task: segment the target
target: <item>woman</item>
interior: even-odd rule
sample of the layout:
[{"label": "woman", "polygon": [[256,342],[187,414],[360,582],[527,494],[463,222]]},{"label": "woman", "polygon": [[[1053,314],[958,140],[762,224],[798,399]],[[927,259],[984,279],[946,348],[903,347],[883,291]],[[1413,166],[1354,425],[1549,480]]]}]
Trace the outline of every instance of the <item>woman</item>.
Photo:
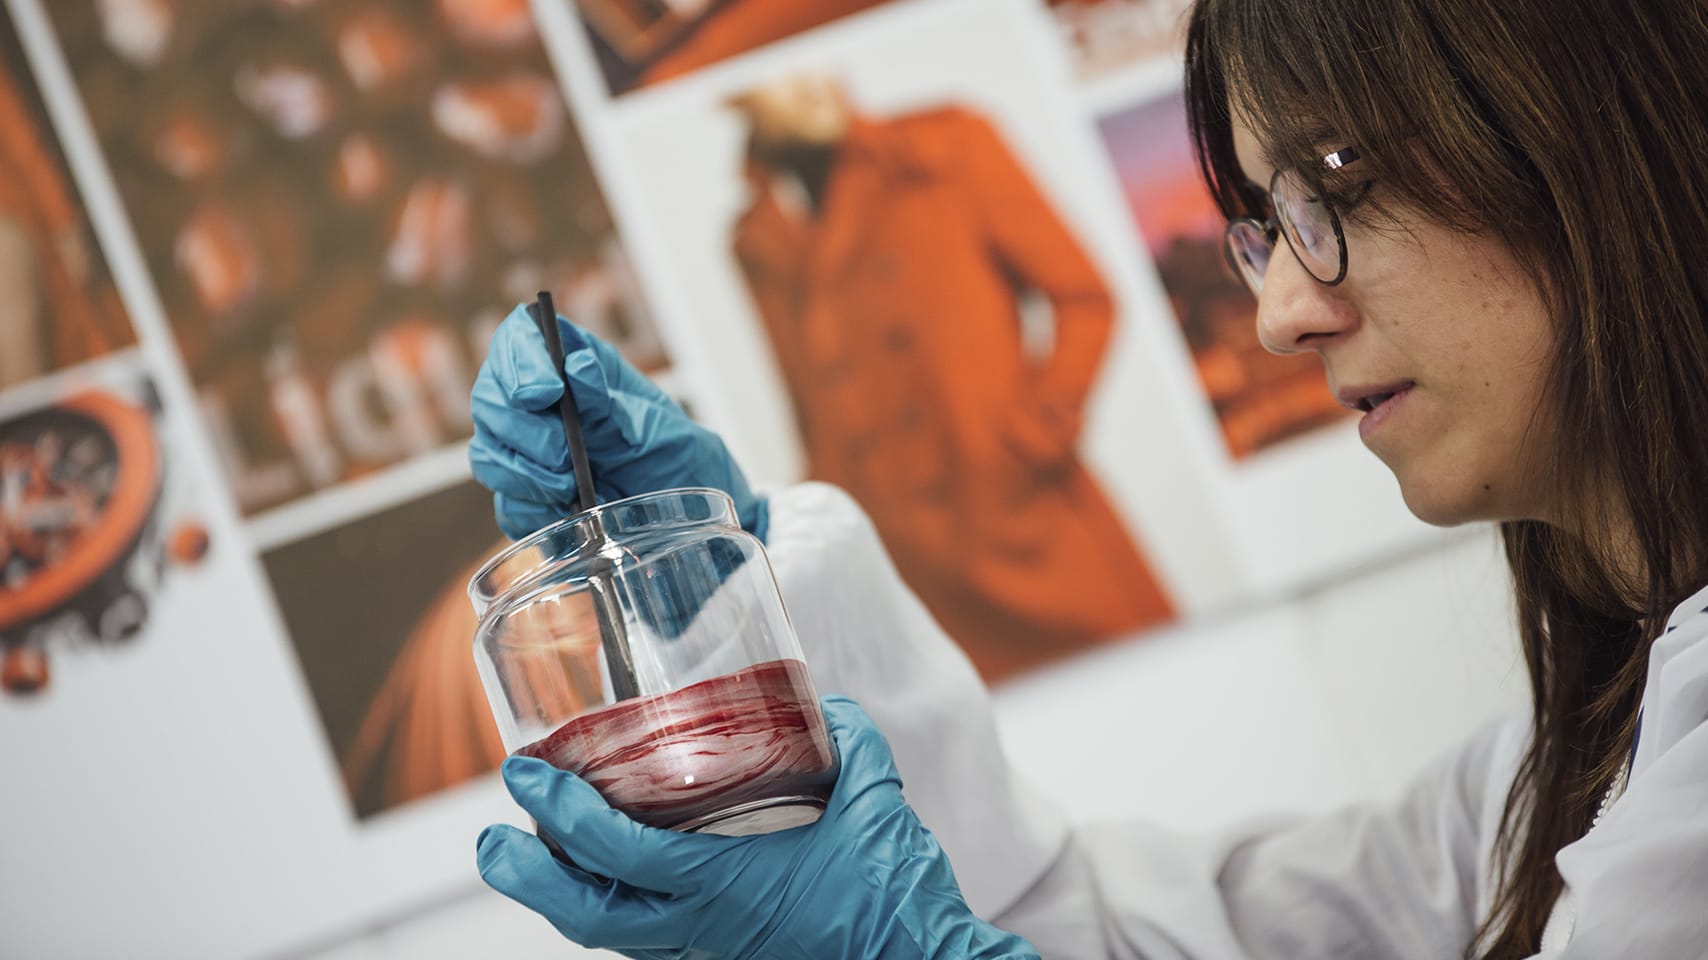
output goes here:
[{"label": "woman", "polygon": [[[1051,835],[1029,811],[1012,808],[1017,844],[1053,842],[1051,859],[1001,894],[976,844],[942,838],[968,890],[963,904],[941,852],[901,801],[870,723],[845,705],[831,709],[848,767],[827,816],[812,828],[737,841],[646,832],[610,812],[575,778],[514,760],[505,767],[512,793],[590,869],[617,878],[607,887],[551,860],[534,838],[507,832],[483,836],[480,866],[491,884],[545,914],[565,933],[649,956],[1254,957],[1704,957],[1708,947],[1708,490],[1708,438],[1689,423],[1708,393],[1708,134],[1697,96],[1708,84],[1708,19],[1697,4],[1605,4],[1595,0],[1352,0],[1200,0],[1191,23],[1187,67],[1193,128],[1206,176],[1230,223],[1229,254],[1259,297],[1259,331],[1271,350],[1318,355],[1340,400],[1365,412],[1360,435],[1395,474],[1409,508],[1433,524],[1499,521],[1507,544],[1535,700],[1532,717],[1493,728],[1426,773],[1398,800],[1200,848],[1137,826]],[[935,830],[1009,790],[944,800],[925,765],[908,773],[941,810],[914,804]],[[784,492],[769,509],[773,538],[797,523]],[[874,717],[899,748],[921,734]],[[550,502],[548,473],[532,493]],[[517,488],[487,465],[482,477]]]}]

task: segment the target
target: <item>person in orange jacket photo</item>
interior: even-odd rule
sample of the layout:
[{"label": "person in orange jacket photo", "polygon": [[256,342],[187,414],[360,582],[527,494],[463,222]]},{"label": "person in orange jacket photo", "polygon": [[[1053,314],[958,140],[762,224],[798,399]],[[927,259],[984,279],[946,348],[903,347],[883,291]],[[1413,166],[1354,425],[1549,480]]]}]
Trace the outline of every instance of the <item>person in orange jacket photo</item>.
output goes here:
[{"label": "person in orange jacket photo", "polygon": [[[989,121],[968,109],[947,106],[880,120],[857,113],[837,79],[802,73],[765,85],[730,101],[748,126],[747,172],[754,199],[734,226],[733,247],[791,397],[810,477],[843,486],[868,510],[906,579],[990,681],[1172,616],[1172,603],[1076,450],[1086,401],[1112,331],[1115,310],[1104,283],[1072,234]],[[1032,296],[1047,301],[1053,315],[1053,345],[1046,352],[1029,351],[1021,304]]]}]

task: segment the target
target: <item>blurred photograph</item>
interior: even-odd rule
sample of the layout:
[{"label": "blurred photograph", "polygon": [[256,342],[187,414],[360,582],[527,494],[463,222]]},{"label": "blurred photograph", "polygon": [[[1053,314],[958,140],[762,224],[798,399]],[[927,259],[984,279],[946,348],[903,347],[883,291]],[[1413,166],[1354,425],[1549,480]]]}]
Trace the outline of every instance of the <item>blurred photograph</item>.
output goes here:
[{"label": "blurred photograph", "polygon": [[60,685],[64,665],[96,651],[117,651],[134,645],[147,630],[151,609],[172,567],[195,567],[207,555],[211,542],[202,522],[181,509],[184,498],[169,467],[170,455],[158,429],[159,407],[152,382],[133,374],[110,386],[82,385],[47,404],[0,418],[0,696],[44,697]]},{"label": "blurred photograph", "polygon": [[51,16],[163,303],[230,481],[244,512],[255,513],[457,443],[470,429],[467,396],[492,328],[514,304],[550,288],[564,312],[614,342],[643,370],[658,371],[668,362],[524,0],[339,0],[229,4],[210,1],[77,0],[52,5]]},{"label": "blurred photograph", "polygon": [[[746,130],[743,165],[750,201],[732,226],[731,248],[789,394],[809,478],[841,485],[867,509],[904,577],[989,680],[1001,679],[1047,660],[1171,617],[1171,603],[1079,451],[1085,407],[1112,335],[1116,311],[1106,282],[993,122],[974,108],[955,103],[884,115],[863,110],[833,73],[788,74],[729,99]],[[1045,336],[1028,336],[1028,315]]]},{"label": "blurred photograph", "polygon": [[471,483],[464,483],[269,550],[262,559],[330,745],[338,759],[351,807],[360,819],[453,786],[495,768],[505,755],[471,653],[476,621],[465,587],[478,567],[505,544],[490,518],[491,494]]},{"label": "blurred photograph", "polygon": [[1094,81],[1129,68],[1163,58],[1179,57],[1183,51],[1186,20],[1191,0],[1045,0],[1069,48],[1077,77],[1082,81]]},{"label": "blurred photograph", "polygon": [[89,225],[89,220],[29,69],[9,12],[0,6],[0,390],[134,343],[134,335]]},{"label": "blurred photograph", "polygon": [[609,88],[615,94],[662,82],[886,2],[891,0],[561,0],[573,2],[582,19]]},{"label": "blurred photograph", "polygon": [[1226,261],[1223,251],[1224,221],[1201,184],[1187,135],[1185,102],[1177,92],[1101,118],[1099,128],[1122,185],[1130,211],[1156,267],[1192,356],[1204,395],[1213,408],[1229,455],[1238,460],[1285,440],[1348,417],[1328,387],[1322,365],[1312,355],[1276,356],[1265,351],[1255,331],[1256,303]]}]

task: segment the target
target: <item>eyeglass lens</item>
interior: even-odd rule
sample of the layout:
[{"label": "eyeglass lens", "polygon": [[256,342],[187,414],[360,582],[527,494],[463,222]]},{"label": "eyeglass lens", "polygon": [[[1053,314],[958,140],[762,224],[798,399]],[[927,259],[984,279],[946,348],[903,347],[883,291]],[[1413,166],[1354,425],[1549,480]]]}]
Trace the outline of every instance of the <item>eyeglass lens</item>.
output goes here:
[{"label": "eyeglass lens", "polygon": [[1260,293],[1274,247],[1272,239],[1260,225],[1248,218],[1232,222],[1227,233],[1229,259],[1236,267],[1245,283],[1255,295]]},{"label": "eyeglass lens", "polygon": [[1287,171],[1278,175],[1272,184],[1271,197],[1274,204],[1276,221],[1286,233],[1288,241],[1304,266],[1319,282],[1332,283],[1339,277],[1341,265],[1340,239],[1331,210],[1311,189],[1295,171]]},{"label": "eyeglass lens", "polygon": [[[1277,172],[1271,183],[1270,197],[1274,221],[1286,235],[1288,244],[1300,262],[1314,278],[1325,283],[1335,283],[1341,275],[1343,262],[1340,236],[1333,213],[1295,171]],[[1255,220],[1241,219],[1230,224],[1226,236],[1229,256],[1249,288],[1256,294],[1260,293],[1274,247],[1274,236]]]}]

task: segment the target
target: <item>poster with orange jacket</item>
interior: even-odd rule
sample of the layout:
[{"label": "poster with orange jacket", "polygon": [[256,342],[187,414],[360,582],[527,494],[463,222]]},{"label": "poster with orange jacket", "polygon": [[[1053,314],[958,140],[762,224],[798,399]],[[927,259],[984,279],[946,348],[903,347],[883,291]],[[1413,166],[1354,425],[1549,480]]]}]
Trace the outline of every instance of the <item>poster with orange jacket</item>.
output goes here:
[{"label": "poster with orange jacket", "polygon": [[[990,121],[975,110],[954,104],[879,118],[861,113],[832,79],[796,74],[735,99],[751,126],[746,155],[753,200],[734,225],[732,247],[791,398],[808,477],[841,485],[867,509],[903,575],[988,680],[1000,680],[1055,658],[1169,619],[1174,608],[1127,528],[1077,451],[1086,406],[1111,336],[1115,312],[1107,286],[1075,237]],[[1031,297],[1047,303],[1052,334],[1041,350],[1027,343],[1021,300]]]}]

